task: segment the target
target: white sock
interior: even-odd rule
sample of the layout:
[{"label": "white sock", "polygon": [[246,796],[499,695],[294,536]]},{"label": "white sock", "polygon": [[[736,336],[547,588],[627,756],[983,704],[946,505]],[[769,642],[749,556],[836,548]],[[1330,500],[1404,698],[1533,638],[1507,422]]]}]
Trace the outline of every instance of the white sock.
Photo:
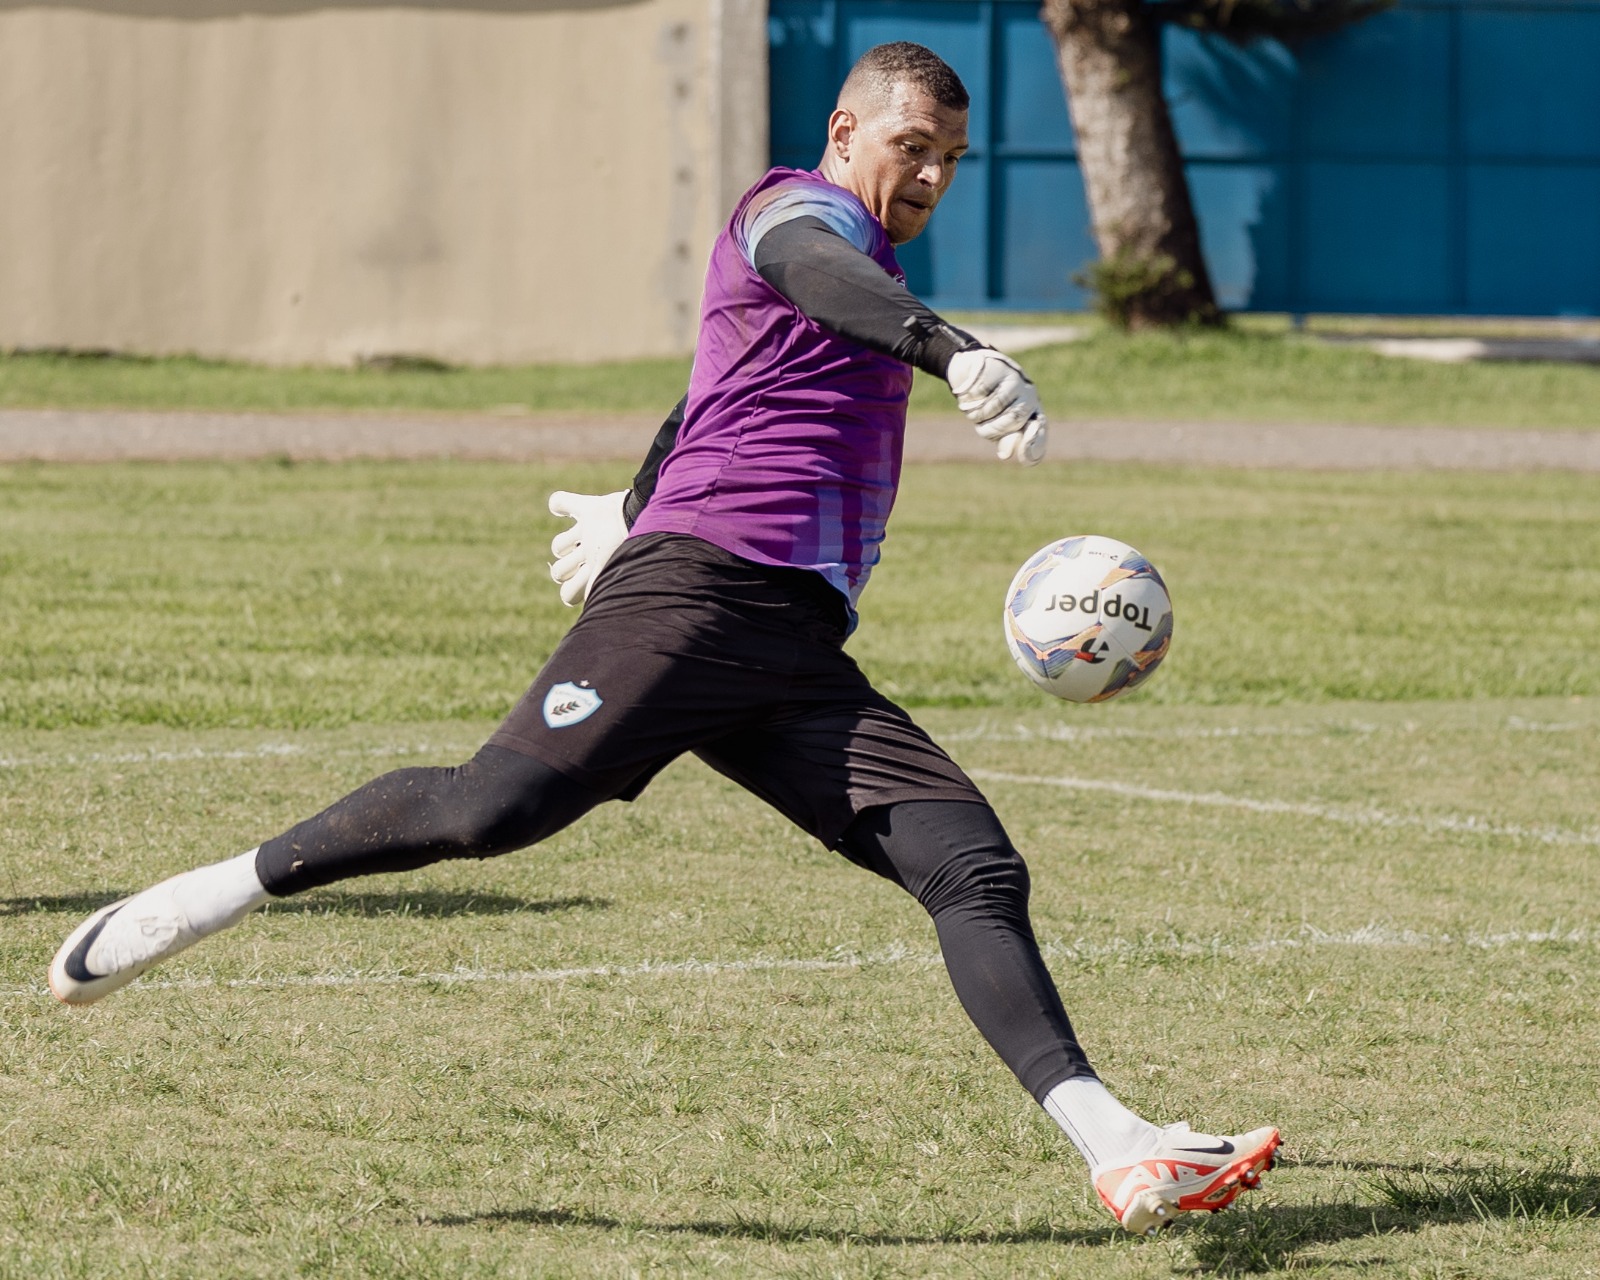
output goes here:
[{"label": "white sock", "polygon": [[236,857],[198,868],[177,877],[171,889],[173,897],[195,934],[202,937],[232,925],[250,911],[264,903],[269,896],[258,876],[255,867],[257,850],[253,849]]},{"label": "white sock", "polygon": [[1159,1127],[1144,1120],[1117,1101],[1097,1078],[1080,1077],[1066,1080],[1052,1088],[1043,1100],[1043,1108],[1057,1122],[1092,1169],[1115,1162],[1134,1162],[1155,1148],[1161,1131]]}]

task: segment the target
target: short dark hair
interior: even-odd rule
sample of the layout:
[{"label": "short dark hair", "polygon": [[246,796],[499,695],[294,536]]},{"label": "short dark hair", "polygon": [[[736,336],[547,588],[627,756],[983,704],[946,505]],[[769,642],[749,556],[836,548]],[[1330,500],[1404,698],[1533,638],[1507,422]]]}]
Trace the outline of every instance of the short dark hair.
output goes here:
[{"label": "short dark hair", "polygon": [[888,95],[894,83],[907,82],[927,93],[942,107],[957,110],[968,110],[970,103],[970,95],[956,72],[932,50],[914,42],[900,41],[878,45],[866,51],[854,64],[840,92],[841,101],[851,89],[876,97]]}]

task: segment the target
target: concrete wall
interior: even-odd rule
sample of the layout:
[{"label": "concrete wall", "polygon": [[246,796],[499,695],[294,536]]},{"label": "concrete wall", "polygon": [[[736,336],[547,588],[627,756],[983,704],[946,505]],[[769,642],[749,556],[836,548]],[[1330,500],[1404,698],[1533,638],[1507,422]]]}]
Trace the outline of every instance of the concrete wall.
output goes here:
[{"label": "concrete wall", "polygon": [[692,344],[705,254],[731,200],[766,164],[765,0],[466,0],[460,3],[313,3],[289,0],[112,0],[35,4],[0,0],[0,348],[56,347],[218,355],[273,362],[336,362],[400,352],[470,362],[605,358],[686,351]]}]

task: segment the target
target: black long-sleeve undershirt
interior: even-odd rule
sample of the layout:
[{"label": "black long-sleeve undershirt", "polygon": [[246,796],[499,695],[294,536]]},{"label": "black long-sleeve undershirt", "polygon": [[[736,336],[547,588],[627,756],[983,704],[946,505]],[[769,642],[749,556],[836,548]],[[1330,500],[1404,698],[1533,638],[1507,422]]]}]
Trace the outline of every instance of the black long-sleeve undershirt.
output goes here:
[{"label": "black long-sleeve undershirt", "polygon": [[[816,217],[802,216],[772,227],[757,243],[753,265],[763,279],[817,325],[875,351],[887,354],[941,378],[947,377],[950,360],[956,353],[982,345],[970,335],[946,323],[873,260]],[[624,501],[624,518],[630,528],[653,495],[662,463],[675,444],[685,411],[687,396],[671,412],[658,431]]]},{"label": "black long-sleeve undershirt", "polygon": [[873,260],[814,216],[804,216],[784,222],[766,232],[755,247],[754,266],[763,279],[821,327],[872,349],[896,357],[944,380],[950,361],[957,352],[981,346],[972,336],[946,323]]},{"label": "black long-sleeve undershirt", "polygon": [[684,395],[673,409],[658,430],[624,500],[623,513],[625,524],[631,528],[655,491],[662,463],[674,445],[683,422],[688,396]]}]

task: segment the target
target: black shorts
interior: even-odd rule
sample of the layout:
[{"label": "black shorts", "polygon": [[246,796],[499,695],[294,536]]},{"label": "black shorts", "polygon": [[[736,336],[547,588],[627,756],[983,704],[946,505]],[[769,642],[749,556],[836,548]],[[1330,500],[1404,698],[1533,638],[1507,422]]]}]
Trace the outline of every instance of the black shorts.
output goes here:
[{"label": "black shorts", "polygon": [[688,751],[767,802],[831,848],[864,809],[907,800],[954,800],[987,803],[978,788],[903,710],[877,692],[843,648],[847,615],[841,595],[810,570],[760,566],[696,538],[677,534],[650,534],[625,541],[597,579],[583,612],[490,743],[530,755],[608,798],[633,799],[669,761]]}]

